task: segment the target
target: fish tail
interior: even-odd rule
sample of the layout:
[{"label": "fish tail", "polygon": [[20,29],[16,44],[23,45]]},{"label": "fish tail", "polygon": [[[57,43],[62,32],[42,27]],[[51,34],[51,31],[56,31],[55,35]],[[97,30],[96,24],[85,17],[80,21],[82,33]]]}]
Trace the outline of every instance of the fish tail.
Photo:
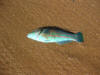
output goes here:
[{"label": "fish tail", "polygon": [[78,42],[84,42],[83,35],[81,32],[79,32],[75,34],[77,38],[76,37],[77,41]]}]

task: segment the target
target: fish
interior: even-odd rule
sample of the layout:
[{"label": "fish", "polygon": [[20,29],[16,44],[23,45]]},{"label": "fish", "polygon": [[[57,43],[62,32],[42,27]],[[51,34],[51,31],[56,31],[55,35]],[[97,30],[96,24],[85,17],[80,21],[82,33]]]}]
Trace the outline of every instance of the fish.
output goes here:
[{"label": "fish", "polygon": [[83,38],[83,34],[81,32],[75,33],[70,32],[62,29],[60,28],[55,27],[57,28],[54,27],[42,27],[40,28],[39,28],[35,30],[34,30],[31,32],[27,34],[27,38],[41,42],[46,43],[56,43],[60,45],[68,43],[75,41],[76,42],[82,43],[84,41]]}]

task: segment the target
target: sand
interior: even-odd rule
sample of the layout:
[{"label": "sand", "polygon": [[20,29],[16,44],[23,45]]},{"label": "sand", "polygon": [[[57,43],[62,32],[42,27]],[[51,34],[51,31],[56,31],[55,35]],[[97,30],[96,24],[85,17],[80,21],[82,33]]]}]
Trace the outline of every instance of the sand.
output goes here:
[{"label": "sand", "polygon": [[[100,0],[0,0],[0,75],[100,75],[100,20]],[[74,42],[68,44],[60,45],[53,43],[47,44],[35,41],[32,40],[27,38],[26,35],[33,30],[44,26],[56,26],[70,31],[75,33],[80,32],[82,32],[84,36],[84,43],[80,43]]]}]

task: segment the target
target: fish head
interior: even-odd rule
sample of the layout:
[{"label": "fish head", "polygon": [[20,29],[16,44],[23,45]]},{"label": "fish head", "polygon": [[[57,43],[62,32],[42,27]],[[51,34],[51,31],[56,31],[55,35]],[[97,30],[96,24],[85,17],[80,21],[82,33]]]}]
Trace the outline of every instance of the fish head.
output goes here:
[{"label": "fish head", "polygon": [[37,39],[38,35],[39,36],[41,30],[39,29],[33,31],[32,32],[27,34],[27,38],[31,39],[35,39],[33,40]]}]

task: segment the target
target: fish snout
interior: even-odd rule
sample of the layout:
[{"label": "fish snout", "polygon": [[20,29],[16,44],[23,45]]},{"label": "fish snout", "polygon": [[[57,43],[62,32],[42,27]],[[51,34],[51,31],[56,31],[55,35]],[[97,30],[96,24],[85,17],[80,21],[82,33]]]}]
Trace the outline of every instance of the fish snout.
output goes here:
[{"label": "fish snout", "polygon": [[27,38],[28,38],[32,39],[33,37],[33,36],[30,32],[28,35],[27,33]]}]

